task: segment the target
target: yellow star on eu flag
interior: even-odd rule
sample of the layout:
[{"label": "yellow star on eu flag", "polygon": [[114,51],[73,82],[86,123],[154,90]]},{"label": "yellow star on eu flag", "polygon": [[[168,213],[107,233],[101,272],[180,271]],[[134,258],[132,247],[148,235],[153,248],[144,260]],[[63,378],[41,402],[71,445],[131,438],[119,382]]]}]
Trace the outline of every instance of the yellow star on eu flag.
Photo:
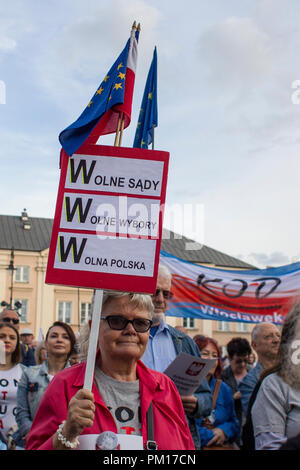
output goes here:
[{"label": "yellow star on eu flag", "polygon": [[117,67],[118,72],[120,68],[123,67],[122,61]]},{"label": "yellow star on eu flag", "polygon": [[113,89],[119,90],[117,89],[122,89],[122,83],[116,83]]},{"label": "yellow star on eu flag", "polygon": [[100,87],[97,91],[96,94],[102,95],[100,94],[104,91],[104,87],[103,89],[100,85]]},{"label": "yellow star on eu flag", "polygon": [[148,95],[148,99],[152,99],[152,93],[151,91]]},{"label": "yellow star on eu flag", "polygon": [[119,72],[118,78],[125,79],[125,73],[123,73]]},{"label": "yellow star on eu flag", "polygon": [[107,74],[106,76],[103,80],[103,82],[106,82],[108,80],[109,76]]}]

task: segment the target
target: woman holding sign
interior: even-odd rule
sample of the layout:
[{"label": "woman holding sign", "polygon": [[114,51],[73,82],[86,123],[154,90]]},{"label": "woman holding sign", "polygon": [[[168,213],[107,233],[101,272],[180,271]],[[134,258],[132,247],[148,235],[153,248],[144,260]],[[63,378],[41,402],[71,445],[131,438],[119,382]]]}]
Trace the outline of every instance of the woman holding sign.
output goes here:
[{"label": "woman holding sign", "polygon": [[57,450],[76,449],[134,449],[157,448],[161,450],[175,449],[180,450],[194,450],[194,444],[186,420],[181,399],[173,382],[165,375],[147,368],[139,361],[145,350],[152,321],[153,304],[150,295],[116,292],[104,292],[103,298],[93,387],[91,392],[83,388],[86,362],[76,365],[59,373],[50,384],[41,402],[33,423],[27,442],[27,449],[53,449]]}]

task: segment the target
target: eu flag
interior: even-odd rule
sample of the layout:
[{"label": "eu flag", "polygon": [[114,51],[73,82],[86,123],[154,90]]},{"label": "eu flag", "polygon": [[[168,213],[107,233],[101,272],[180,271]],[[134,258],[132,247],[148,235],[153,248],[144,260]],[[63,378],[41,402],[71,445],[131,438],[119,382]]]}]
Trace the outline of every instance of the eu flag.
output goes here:
[{"label": "eu flag", "polygon": [[135,72],[137,57],[137,44],[139,32],[134,26],[125,47],[104,78],[100,85],[84,110],[77,120],[60,133],[59,140],[66,153],[70,156],[83,144],[92,133],[96,139],[101,135],[108,134],[116,132],[119,115],[124,112],[124,129],[129,125],[131,118],[131,111],[133,90],[135,78]]},{"label": "eu flag", "polygon": [[157,98],[157,52],[155,46],[152,62],[149,71],[144,92],[143,98],[139,115],[135,137],[133,147],[146,148],[154,141],[154,127],[157,127],[158,121]]}]

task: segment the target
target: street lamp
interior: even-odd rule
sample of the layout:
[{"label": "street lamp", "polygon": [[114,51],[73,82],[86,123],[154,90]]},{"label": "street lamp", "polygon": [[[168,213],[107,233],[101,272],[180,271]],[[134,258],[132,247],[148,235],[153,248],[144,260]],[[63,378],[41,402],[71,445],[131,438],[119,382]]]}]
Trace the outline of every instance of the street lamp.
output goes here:
[{"label": "street lamp", "polygon": [[10,261],[9,265],[7,269],[9,270],[11,278],[10,293],[10,305],[12,309],[13,290],[13,276],[14,272],[16,269],[14,266],[14,249],[12,248],[11,250]]},{"label": "street lamp", "polygon": [[[19,312],[22,306],[22,303],[18,301],[17,300],[14,304],[14,309],[20,318],[21,314]],[[3,301],[0,303],[1,307],[2,307],[6,309],[12,309],[12,305],[5,301]]]}]

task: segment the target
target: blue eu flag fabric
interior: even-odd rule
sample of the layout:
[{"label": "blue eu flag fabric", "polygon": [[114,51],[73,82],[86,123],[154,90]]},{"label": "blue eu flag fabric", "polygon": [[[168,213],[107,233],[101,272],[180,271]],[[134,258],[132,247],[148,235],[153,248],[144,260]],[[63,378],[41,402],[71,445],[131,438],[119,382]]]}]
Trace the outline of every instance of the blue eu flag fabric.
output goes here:
[{"label": "blue eu flag fabric", "polygon": [[158,121],[157,98],[157,52],[155,47],[152,60],[147,79],[142,102],[135,135],[133,147],[142,148],[147,148],[153,142],[154,136],[154,132],[153,128],[157,127]]},{"label": "blue eu flag fabric", "polygon": [[[130,38],[125,47],[103,80],[99,87],[82,113],[77,120],[60,133],[59,140],[66,153],[70,156],[81,146],[90,134],[93,129],[106,112],[116,105],[123,103],[124,98],[127,61],[130,43]],[[115,132],[116,128],[112,128],[108,133]]]}]

